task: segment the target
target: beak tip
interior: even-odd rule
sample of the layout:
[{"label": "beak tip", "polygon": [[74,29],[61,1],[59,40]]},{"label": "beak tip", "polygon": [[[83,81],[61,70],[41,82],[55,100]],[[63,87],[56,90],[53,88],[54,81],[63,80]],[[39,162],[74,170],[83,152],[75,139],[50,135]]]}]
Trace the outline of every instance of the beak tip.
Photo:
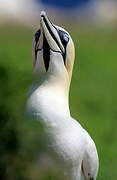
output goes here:
[{"label": "beak tip", "polygon": [[47,16],[46,15],[46,12],[45,11],[41,11],[41,12],[40,16],[43,17]]}]

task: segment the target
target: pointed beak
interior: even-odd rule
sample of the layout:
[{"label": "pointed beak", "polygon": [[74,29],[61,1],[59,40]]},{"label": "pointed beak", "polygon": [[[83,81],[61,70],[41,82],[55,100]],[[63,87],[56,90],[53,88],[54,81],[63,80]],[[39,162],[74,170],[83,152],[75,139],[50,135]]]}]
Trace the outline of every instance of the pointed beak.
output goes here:
[{"label": "pointed beak", "polygon": [[44,34],[47,41],[51,50],[57,52],[59,52],[63,54],[65,51],[65,50],[60,39],[58,32],[54,25],[51,23],[46,14],[44,11],[42,11],[40,17],[40,29],[42,34]]}]

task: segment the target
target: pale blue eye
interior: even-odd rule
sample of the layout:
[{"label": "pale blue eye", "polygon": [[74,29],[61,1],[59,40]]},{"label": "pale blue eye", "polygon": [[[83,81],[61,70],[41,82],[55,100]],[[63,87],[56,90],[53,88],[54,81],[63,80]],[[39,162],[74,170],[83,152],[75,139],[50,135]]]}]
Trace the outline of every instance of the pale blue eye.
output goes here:
[{"label": "pale blue eye", "polygon": [[58,30],[59,35],[61,40],[64,47],[66,48],[67,44],[69,40],[70,39],[69,34],[68,34],[65,32],[61,30]]},{"label": "pale blue eye", "polygon": [[64,39],[67,43],[69,39],[69,36],[66,34],[64,34]]}]

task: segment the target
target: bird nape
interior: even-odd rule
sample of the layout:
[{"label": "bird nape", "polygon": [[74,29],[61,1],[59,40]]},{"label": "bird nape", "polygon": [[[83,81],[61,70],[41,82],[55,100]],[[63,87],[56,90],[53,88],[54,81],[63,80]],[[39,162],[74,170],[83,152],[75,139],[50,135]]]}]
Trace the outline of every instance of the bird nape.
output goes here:
[{"label": "bird nape", "polygon": [[74,44],[70,35],[66,30],[60,27],[55,25],[50,21],[45,12],[41,12],[40,19],[40,26],[39,30],[35,33],[34,42],[33,54],[34,76],[34,82],[31,89],[27,104],[28,111],[33,118],[34,119],[42,123],[44,127],[44,133],[48,140],[46,143],[46,147],[52,149],[47,152],[46,150],[44,153],[48,154],[49,159],[56,159],[61,168],[64,167],[61,171],[61,174],[66,174],[67,179],[78,180],[96,180],[99,165],[98,160],[98,156],[95,144],[94,142],[88,133],[79,123],[79,122],[71,117],[69,107],[69,90],[72,74],[73,67],[75,56],[74,48]]}]

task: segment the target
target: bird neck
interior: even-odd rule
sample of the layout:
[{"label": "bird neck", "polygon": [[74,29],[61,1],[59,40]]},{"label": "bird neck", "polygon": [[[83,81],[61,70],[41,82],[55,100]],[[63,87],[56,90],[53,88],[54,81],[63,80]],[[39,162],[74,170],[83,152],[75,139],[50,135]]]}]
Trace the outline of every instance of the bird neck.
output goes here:
[{"label": "bird neck", "polygon": [[38,79],[36,75],[36,82],[33,89],[33,92],[38,92],[36,97],[39,101],[40,103],[39,107],[41,110],[41,114],[42,112],[45,114],[51,114],[50,116],[54,115],[65,116],[70,116],[69,103],[69,87],[68,78],[66,77],[57,76],[51,72],[46,73],[48,74],[41,76],[37,76],[41,78]]},{"label": "bird neck", "polygon": [[44,72],[36,71],[34,77],[34,81],[33,88],[31,93],[33,98],[34,105],[37,113],[38,111],[39,113],[40,115],[41,113],[42,118],[45,119],[48,117],[66,116],[70,116],[69,103],[69,92],[70,80],[69,75],[67,71],[63,60],[60,53],[59,54],[53,53],[51,55],[49,68],[47,72]]}]

